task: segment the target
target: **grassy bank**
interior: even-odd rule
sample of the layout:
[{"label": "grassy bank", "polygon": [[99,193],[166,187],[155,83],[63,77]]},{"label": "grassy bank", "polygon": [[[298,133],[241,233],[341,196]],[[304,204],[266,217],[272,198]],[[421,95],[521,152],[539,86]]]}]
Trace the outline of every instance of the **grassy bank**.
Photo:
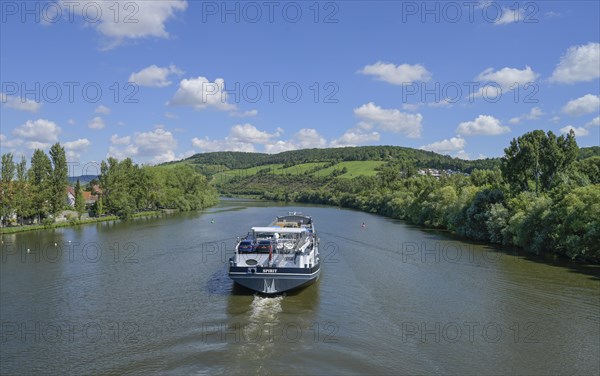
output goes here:
[{"label": "grassy bank", "polygon": [[[81,220],[69,220],[46,225],[31,225],[10,227],[0,228],[0,234],[9,234],[40,230],[76,226],[95,223],[120,220],[119,216],[110,215],[112,216],[107,216],[83,219]],[[148,211],[133,214],[132,218],[148,217],[155,216],[161,216],[168,213],[161,211]]]}]

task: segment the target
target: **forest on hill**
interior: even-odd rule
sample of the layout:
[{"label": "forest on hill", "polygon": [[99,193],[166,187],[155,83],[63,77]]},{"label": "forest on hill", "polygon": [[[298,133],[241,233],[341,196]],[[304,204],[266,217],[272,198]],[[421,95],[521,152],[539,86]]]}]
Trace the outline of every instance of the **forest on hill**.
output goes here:
[{"label": "forest on hill", "polygon": [[[229,152],[199,154],[185,161],[212,177],[212,183],[223,195],[249,195],[269,200],[324,204],[350,208],[405,220],[410,223],[427,227],[447,230],[462,237],[479,241],[515,246],[536,254],[551,253],[589,262],[600,263],[600,147],[579,148],[573,133],[559,136],[539,130],[527,133],[515,139],[505,148],[503,157],[477,161],[465,161],[420,150],[391,146],[300,150],[273,155]],[[210,165],[219,167],[210,171]]]}]

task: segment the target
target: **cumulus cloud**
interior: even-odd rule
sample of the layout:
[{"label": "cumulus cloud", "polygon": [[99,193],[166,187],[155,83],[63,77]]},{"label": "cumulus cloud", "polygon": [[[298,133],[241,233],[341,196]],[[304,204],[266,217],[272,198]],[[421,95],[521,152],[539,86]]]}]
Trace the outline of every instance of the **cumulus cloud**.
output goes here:
[{"label": "cumulus cloud", "polygon": [[592,127],[596,127],[600,126],[600,116],[596,117],[589,122],[584,125],[589,128]]},{"label": "cumulus cloud", "polygon": [[539,74],[535,72],[528,65],[523,69],[505,67],[495,72],[493,68],[489,68],[480,73],[475,79],[485,85],[478,90],[474,95],[474,97],[479,97],[483,96],[492,98],[500,95],[504,92],[512,90],[534,82],[538,79]]},{"label": "cumulus cloud", "polygon": [[517,8],[511,9],[512,8],[501,7],[502,11],[500,16],[495,20],[494,25],[504,25],[518,22],[523,19],[525,15],[525,11],[521,8]]},{"label": "cumulus cloud", "polygon": [[111,136],[110,140],[112,145],[125,145],[129,144],[131,139],[130,136],[120,137],[116,134],[115,134]]},{"label": "cumulus cloud", "polygon": [[204,152],[225,151],[243,151],[247,152],[262,151],[269,153],[277,153],[290,150],[325,147],[327,144],[326,140],[314,129],[306,128],[301,129],[297,132],[288,140],[282,140],[276,139],[283,134],[283,129],[279,128],[273,133],[262,131],[250,124],[236,125],[232,127],[228,135],[223,139],[200,138],[196,137],[192,139],[192,145],[196,148]]},{"label": "cumulus cloud", "polygon": [[568,125],[560,129],[561,133],[566,134],[567,134],[572,130],[575,134],[575,136],[580,137],[587,136],[589,133],[588,129],[587,129],[583,127],[573,127],[572,125]]},{"label": "cumulus cloud", "polygon": [[244,124],[242,125],[234,125],[231,129],[230,133],[230,137],[235,140],[240,142],[256,144],[264,144],[279,136],[283,131],[281,128],[278,128],[275,133],[270,134],[264,131],[260,131],[254,126],[250,124]]},{"label": "cumulus cloud", "polygon": [[140,86],[151,87],[165,87],[170,85],[173,83],[167,78],[171,75],[180,75],[184,73],[174,65],[170,65],[169,67],[159,67],[155,65],[152,65],[141,70],[141,71],[132,73],[129,77],[129,82],[133,82]]},{"label": "cumulus cloud", "polygon": [[364,68],[358,71],[358,73],[375,76],[379,80],[387,82],[396,85],[401,85],[419,81],[427,81],[431,79],[431,74],[423,65],[417,64],[413,65],[407,64],[396,65],[379,61],[374,64],[365,66]]},{"label": "cumulus cloud", "polygon": [[[151,37],[168,38],[169,34],[166,29],[166,22],[177,15],[177,13],[185,11],[188,5],[186,0],[161,0],[145,1],[116,0],[112,1],[102,1],[90,2],[94,6],[88,6],[85,13],[88,18],[93,20],[97,17],[97,22],[86,21],[86,25],[90,25],[108,40],[104,49],[114,48],[128,39],[139,39]],[[74,15],[82,15],[82,4],[75,4],[66,0],[61,0],[60,3],[67,13],[71,8]],[[120,12],[114,11],[117,6]]]},{"label": "cumulus cloud", "polygon": [[86,152],[91,143],[87,138],[82,138],[84,139],[79,139],[74,141],[66,142],[63,145],[65,149],[66,155],[69,160],[78,159],[80,158],[81,154]]},{"label": "cumulus cloud", "polygon": [[588,94],[581,97],[570,101],[562,108],[562,112],[572,116],[577,116],[594,112],[600,111],[600,96]]},{"label": "cumulus cloud", "polygon": [[[111,138],[112,145],[109,148],[108,156],[120,159],[129,157],[134,158],[134,157],[148,159],[150,163],[157,164],[176,160],[175,151],[177,147],[177,142],[172,133],[160,127],[151,131],[145,132],[138,132],[131,139],[130,136],[120,137],[114,134]],[[132,139],[133,143],[129,143]]]},{"label": "cumulus cloud", "polygon": [[380,137],[379,132],[361,132],[353,129],[347,131],[340,137],[332,141],[330,145],[334,147],[357,146],[371,142],[379,141]]},{"label": "cumulus cloud", "polygon": [[253,117],[258,115],[258,111],[255,109],[251,110],[242,112],[234,112],[230,113],[230,116],[237,117],[241,117],[239,118],[246,117]]},{"label": "cumulus cloud", "polygon": [[24,139],[30,142],[30,145],[34,145],[33,143],[38,143],[46,145],[50,143],[54,143],[58,141],[58,135],[61,131],[61,128],[54,122],[44,119],[40,119],[33,121],[29,121],[15,128],[12,133],[16,137]]},{"label": "cumulus cloud", "polygon": [[450,152],[462,150],[466,145],[466,141],[461,137],[453,137],[449,139],[446,139],[426,145],[421,146],[420,149],[432,151],[438,153],[445,154]]},{"label": "cumulus cloud", "polygon": [[97,107],[94,112],[97,114],[107,115],[110,114],[111,111],[110,108],[107,107],[103,105],[101,105]]},{"label": "cumulus cloud", "polygon": [[474,120],[460,123],[457,129],[457,133],[461,135],[497,135],[505,133],[510,132],[510,128],[502,125],[500,121],[492,116],[486,115],[480,115]]},{"label": "cumulus cloud", "polygon": [[99,130],[104,128],[105,127],[104,120],[100,117],[99,116],[94,118],[88,123],[88,128],[93,129]]},{"label": "cumulus cloud", "polygon": [[211,107],[223,111],[236,111],[236,106],[227,102],[228,96],[225,90],[225,81],[221,78],[217,78],[213,83],[204,77],[200,76],[196,78],[184,79],[180,82],[179,87],[172,100],[166,104],[171,105],[190,106],[198,110],[202,110]]},{"label": "cumulus cloud", "polygon": [[600,43],[590,43],[583,45],[569,47],[565,54],[561,57],[559,63],[553,72],[550,81],[554,82],[570,84],[577,82],[590,81],[600,77]]},{"label": "cumulus cloud", "polygon": [[510,119],[508,123],[515,124],[519,124],[521,121],[526,120],[536,120],[538,119],[544,114],[540,107],[533,107],[530,111],[529,113],[516,117]]},{"label": "cumulus cloud", "polygon": [[[362,122],[369,126],[373,126],[380,130],[403,134],[411,138],[420,137],[421,133],[423,116],[419,114],[404,113],[397,109],[384,109],[376,105],[372,101],[354,110],[354,114],[361,119]],[[356,132],[350,132],[347,137],[357,137]],[[371,141],[376,136],[371,133]]]},{"label": "cumulus cloud", "polygon": [[0,92],[0,101],[5,107],[28,112],[34,113],[38,112],[41,107],[41,103],[36,102],[32,100],[25,98],[19,98]]},{"label": "cumulus cloud", "polygon": [[201,138],[194,137],[192,140],[192,145],[197,148],[203,152],[228,151],[255,152],[255,148],[253,144],[245,142],[241,142],[233,140],[228,137],[222,140],[212,140],[207,137]]}]

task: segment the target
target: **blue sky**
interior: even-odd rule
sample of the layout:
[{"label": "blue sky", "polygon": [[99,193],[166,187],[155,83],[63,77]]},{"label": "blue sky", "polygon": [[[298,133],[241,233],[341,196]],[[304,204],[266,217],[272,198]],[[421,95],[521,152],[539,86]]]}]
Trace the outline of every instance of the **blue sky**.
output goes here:
[{"label": "blue sky", "polygon": [[600,2],[594,1],[484,2],[385,1],[306,2],[112,1],[2,2],[0,44],[1,151],[29,157],[35,148],[47,149],[56,141],[62,142],[74,167],[112,157],[130,157],[137,163],[157,163],[185,158],[195,153],[222,150],[273,152],[302,148],[356,145],[395,145],[422,148],[467,159],[500,156],[511,139],[533,129],[551,130],[558,134],[574,129],[580,146],[600,145]]}]

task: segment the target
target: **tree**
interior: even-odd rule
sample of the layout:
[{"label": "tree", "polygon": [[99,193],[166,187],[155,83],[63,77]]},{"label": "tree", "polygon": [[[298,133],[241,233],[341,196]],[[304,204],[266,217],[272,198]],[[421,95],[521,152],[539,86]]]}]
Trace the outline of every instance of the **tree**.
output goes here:
[{"label": "tree", "polygon": [[36,148],[31,160],[31,167],[28,172],[29,182],[31,186],[31,193],[32,215],[36,215],[38,218],[38,223],[41,223],[42,216],[44,216],[48,213],[50,202],[52,166],[49,157],[41,150]]},{"label": "tree", "polygon": [[52,160],[53,169],[50,181],[50,207],[51,213],[55,216],[62,210],[65,205],[65,201],[66,189],[68,185],[68,170],[65,151],[63,147],[58,143],[55,143],[51,148],[49,153]]},{"label": "tree", "polygon": [[82,190],[79,179],[77,179],[75,187],[75,210],[77,211],[78,215],[78,219],[81,219],[81,217],[85,210],[85,201],[84,199]]},{"label": "tree", "polygon": [[14,197],[15,211],[19,222],[22,226],[24,217],[29,217],[34,214],[33,211],[33,207],[31,189],[30,185],[28,181],[28,176],[26,166],[27,161],[23,155],[20,163],[16,167],[16,172],[15,193]]},{"label": "tree", "polygon": [[565,171],[573,164],[578,154],[578,148],[573,130],[566,136],[557,137],[550,131],[546,134],[540,130],[535,130],[512,140],[509,147],[504,149],[505,155],[502,159],[502,172],[504,179],[508,182],[515,193],[529,190],[530,183],[533,179],[536,195],[540,192],[549,190],[552,186],[555,178],[558,173]]},{"label": "tree", "polygon": [[14,213],[14,204],[13,197],[15,189],[13,181],[15,170],[15,166],[12,153],[2,154],[1,162],[2,164],[1,168],[0,189],[1,196],[0,199],[0,214],[3,224],[6,222],[8,217]]}]

